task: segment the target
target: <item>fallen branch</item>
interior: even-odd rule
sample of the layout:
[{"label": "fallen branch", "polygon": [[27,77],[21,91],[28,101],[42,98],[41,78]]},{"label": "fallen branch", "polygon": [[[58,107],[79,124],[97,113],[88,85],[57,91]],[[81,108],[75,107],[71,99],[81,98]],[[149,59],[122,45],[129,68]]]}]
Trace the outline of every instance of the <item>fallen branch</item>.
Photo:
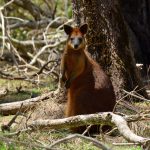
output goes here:
[{"label": "fallen branch", "polygon": [[19,110],[13,118],[6,124],[2,124],[1,127],[2,132],[6,131],[10,131],[10,127],[11,127],[14,122],[15,124],[15,121],[20,114],[21,116],[21,112],[23,105],[24,104],[21,105]]},{"label": "fallen branch", "polygon": [[[45,149],[46,149],[46,147],[35,143],[28,142],[20,141],[13,139],[2,136],[0,136],[0,141],[2,141],[8,144],[13,143],[17,144],[18,146],[18,144],[20,145],[27,146],[25,147],[32,149],[30,148],[34,149],[36,148],[40,149],[38,148],[42,149],[40,148]],[[53,150],[54,150],[54,149],[50,149]],[[55,150],[56,150],[57,149],[55,149]]]},{"label": "fallen branch", "polygon": [[122,91],[136,98],[140,99],[144,101],[150,102],[150,100],[139,96],[133,93],[134,92],[129,92],[125,90]]},{"label": "fallen branch", "polygon": [[55,146],[59,144],[70,140],[76,138],[81,138],[88,141],[93,143],[93,145],[103,150],[111,150],[104,145],[104,144],[93,138],[78,134],[73,134],[75,135],[70,135],[66,137],[54,142],[54,143],[49,146],[47,146],[47,149],[51,149]]},{"label": "fallen branch", "polygon": [[10,115],[16,114],[16,112],[20,109],[21,105],[23,105],[21,109],[21,113],[22,112],[28,111],[27,110],[35,107],[37,102],[43,101],[50,98],[52,96],[53,92],[48,92],[50,93],[47,93],[37,97],[28,99],[23,101],[14,102],[8,103],[0,104],[0,114],[3,115],[8,115],[12,114]]},{"label": "fallen branch", "polygon": [[[29,129],[36,130],[40,129],[41,130],[57,129],[68,128],[77,127],[85,125],[98,124],[104,124],[113,126],[117,126],[118,129],[121,135],[127,140],[131,142],[142,144],[142,145],[145,144],[150,141],[150,139],[139,136],[133,133],[129,128],[125,119],[122,117],[111,112],[106,112],[102,113],[85,115],[80,115],[67,118],[50,120],[51,119],[43,120],[38,120],[34,121],[28,125]],[[127,117],[126,118],[127,120]]]},{"label": "fallen branch", "polygon": [[[31,84],[36,84],[39,82],[31,78],[34,77],[32,75],[28,77],[22,76],[24,77],[20,76],[14,76],[11,74],[3,72],[0,70],[0,77],[1,79],[10,80],[24,80],[25,81],[33,83]],[[0,97],[5,96],[8,92],[6,88],[5,92],[3,89],[0,93]]]},{"label": "fallen branch", "polygon": [[57,90],[53,91],[50,92],[37,97],[28,99],[23,101],[20,101],[8,103],[0,104],[0,114],[3,115],[11,115],[16,114],[18,110],[19,110],[21,105],[23,104],[23,106],[21,110],[21,112],[25,112],[30,109],[35,107],[36,105],[36,103],[46,100],[50,98],[56,99],[54,100],[59,103],[65,102],[63,101],[65,100],[66,102],[66,90],[59,88]]},{"label": "fallen branch", "polygon": [[139,145],[139,143],[111,143],[115,146],[128,146],[135,145]]},{"label": "fallen branch", "polygon": [[126,107],[126,108],[136,112],[137,113],[140,111],[136,108],[134,107],[136,106],[134,106],[130,103],[124,100],[125,98],[129,96],[131,92],[135,91],[137,88],[137,86],[133,89],[134,90],[128,93],[126,93],[126,95],[121,98],[122,99],[117,100],[113,110],[114,113],[118,104],[124,106],[122,107]]},{"label": "fallen branch", "polygon": [[150,120],[150,111],[146,112],[145,114],[143,113],[135,115],[125,116],[124,117],[127,122],[132,122],[146,120]]}]

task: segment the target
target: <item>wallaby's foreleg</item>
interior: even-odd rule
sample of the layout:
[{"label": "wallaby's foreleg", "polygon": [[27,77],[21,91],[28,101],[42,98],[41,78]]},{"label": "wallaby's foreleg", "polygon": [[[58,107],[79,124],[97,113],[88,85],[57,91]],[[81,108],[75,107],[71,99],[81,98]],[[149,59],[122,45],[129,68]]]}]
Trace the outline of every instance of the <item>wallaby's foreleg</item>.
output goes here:
[{"label": "wallaby's foreleg", "polygon": [[73,71],[68,79],[66,80],[65,85],[65,86],[67,89],[70,88],[70,87],[72,83],[79,75],[80,74],[76,71]]},{"label": "wallaby's foreleg", "polygon": [[66,74],[66,68],[67,70],[66,65],[66,58],[67,54],[64,54],[61,60],[60,70],[59,81],[60,87],[63,87],[64,86],[66,81],[67,81]]}]

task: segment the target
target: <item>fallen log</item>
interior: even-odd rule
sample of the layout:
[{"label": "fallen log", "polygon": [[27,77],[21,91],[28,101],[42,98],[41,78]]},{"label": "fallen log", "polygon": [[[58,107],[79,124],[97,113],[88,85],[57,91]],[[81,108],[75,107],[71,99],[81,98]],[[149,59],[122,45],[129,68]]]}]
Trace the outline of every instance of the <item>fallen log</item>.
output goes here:
[{"label": "fallen log", "polygon": [[[60,103],[64,102],[64,101],[66,98],[66,90],[62,89],[63,88],[58,88],[57,90],[49,92],[50,93],[41,94],[43,95],[33,98],[27,99],[23,101],[19,101],[15,102],[7,103],[0,104],[0,115],[13,115],[17,113],[18,111],[23,112],[25,112],[32,108],[33,108],[37,105],[36,104],[42,101],[47,100],[51,98],[57,102]],[[23,105],[22,108],[21,105],[22,105]],[[20,106],[21,108],[21,109],[20,111]]]},{"label": "fallen log", "polygon": [[[141,145],[149,144],[150,143],[150,139],[139,136],[133,133],[128,126],[126,120],[133,120],[129,117],[122,117],[111,112],[106,112],[102,113],[93,114],[85,115],[80,115],[67,118],[50,120],[51,119],[43,120],[38,120],[34,121],[27,125],[30,130],[41,130],[58,129],[69,128],[82,126],[85,125],[90,125],[103,124],[107,125],[116,126],[118,129],[121,135],[127,140],[131,142],[138,143]],[[148,117],[150,117],[149,114]],[[133,121],[135,119],[134,117]]]},{"label": "fallen log", "polygon": [[43,101],[49,99],[52,95],[53,92],[48,92],[50,93],[47,93],[37,97],[28,99],[23,101],[12,102],[8,103],[0,104],[0,114],[3,115],[12,115],[16,114],[19,109],[20,109],[21,105],[23,105],[21,109],[21,112],[24,112],[30,109],[35,107],[37,102]]}]

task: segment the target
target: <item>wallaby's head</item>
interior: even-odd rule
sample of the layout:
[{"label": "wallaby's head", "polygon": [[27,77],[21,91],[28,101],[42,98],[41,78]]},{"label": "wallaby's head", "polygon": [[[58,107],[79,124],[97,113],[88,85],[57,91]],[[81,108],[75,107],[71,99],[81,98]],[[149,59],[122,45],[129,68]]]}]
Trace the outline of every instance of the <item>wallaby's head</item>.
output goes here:
[{"label": "wallaby's head", "polygon": [[67,35],[68,35],[68,39],[67,44],[71,49],[76,50],[80,50],[85,48],[85,40],[84,36],[87,32],[88,28],[88,25],[86,24],[84,24],[80,27],[74,27],[74,28],[68,25],[64,25],[64,30]]}]

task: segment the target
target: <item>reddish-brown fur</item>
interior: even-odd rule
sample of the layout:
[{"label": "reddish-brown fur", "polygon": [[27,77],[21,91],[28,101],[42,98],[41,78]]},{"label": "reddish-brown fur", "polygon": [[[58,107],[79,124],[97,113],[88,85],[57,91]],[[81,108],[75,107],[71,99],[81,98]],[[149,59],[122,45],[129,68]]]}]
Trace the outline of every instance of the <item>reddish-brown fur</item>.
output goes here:
[{"label": "reddish-brown fur", "polygon": [[[61,65],[63,69],[62,70],[62,74],[63,82],[67,82],[69,87],[68,92],[68,99],[67,104],[66,115],[67,117],[72,116],[83,114],[88,114],[102,112],[112,111],[115,104],[115,96],[112,84],[109,78],[104,72],[100,66],[89,56],[89,54],[85,48],[84,34],[81,33],[80,28],[72,28],[72,30],[69,35]],[[72,36],[78,36],[78,35],[82,36],[83,40],[82,44],[81,42],[81,47],[77,50],[76,50],[70,45],[69,41]],[[82,132],[86,128],[82,127],[80,128],[76,128],[77,133],[78,132]]]}]

